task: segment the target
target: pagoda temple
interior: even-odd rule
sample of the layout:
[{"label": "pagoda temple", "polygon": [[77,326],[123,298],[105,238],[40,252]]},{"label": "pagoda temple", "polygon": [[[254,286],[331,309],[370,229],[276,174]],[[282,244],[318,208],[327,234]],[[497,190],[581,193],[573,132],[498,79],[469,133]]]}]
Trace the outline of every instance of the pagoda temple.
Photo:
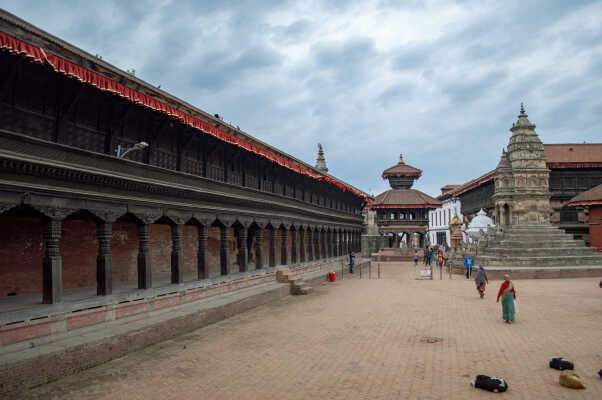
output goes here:
[{"label": "pagoda temple", "polygon": [[442,203],[438,200],[418,190],[412,188],[414,181],[420,178],[422,174],[421,170],[405,163],[401,154],[399,162],[395,165],[383,171],[382,178],[389,181],[391,189],[379,194],[367,208],[376,213],[375,223],[381,235],[388,237],[388,244],[385,240],[385,245],[394,248],[400,248],[423,247],[428,226],[428,212],[433,209],[440,208]]}]

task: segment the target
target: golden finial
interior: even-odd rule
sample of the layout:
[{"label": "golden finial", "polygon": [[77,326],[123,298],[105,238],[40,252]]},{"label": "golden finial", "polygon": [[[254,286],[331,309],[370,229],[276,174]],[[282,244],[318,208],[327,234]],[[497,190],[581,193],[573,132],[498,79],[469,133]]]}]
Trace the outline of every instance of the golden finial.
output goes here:
[{"label": "golden finial", "polygon": [[402,153],[400,153],[399,164],[404,164]]}]

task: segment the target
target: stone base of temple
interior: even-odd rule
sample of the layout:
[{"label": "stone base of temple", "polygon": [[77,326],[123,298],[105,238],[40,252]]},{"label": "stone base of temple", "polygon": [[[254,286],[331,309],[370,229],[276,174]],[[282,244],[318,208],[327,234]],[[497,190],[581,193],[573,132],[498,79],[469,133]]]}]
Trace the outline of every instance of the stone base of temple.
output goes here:
[{"label": "stone base of temple", "polygon": [[370,258],[372,254],[376,253],[383,247],[386,240],[387,239],[380,235],[361,235],[361,253],[362,257]]},{"label": "stone base of temple", "polygon": [[505,229],[486,242],[479,248],[475,258],[475,265],[481,264],[491,268],[513,267],[543,268],[567,266],[602,266],[602,256],[594,248],[586,247],[582,240],[576,240],[569,234],[550,224],[541,224],[539,225],[525,225],[513,226]]},{"label": "stone base of temple", "polygon": [[371,261],[385,262],[413,261],[413,254],[408,251],[406,255],[403,255],[400,249],[394,248],[385,248],[371,255]]},{"label": "stone base of temple", "polygon": [[[489,280],[502,280],[505,274],[509,274],[512,280],[525,279],[548,279],[573,278],[602,277],[602,266],[565,266],[561,267],[547,267],[541,268],[531,267],[485,267],[487,274]],[[456,267],[453,267],[453,274],[465,276],[466,271],[464,267]],[[476,270],[474,270],[471,279],[474,279]]]},{"label": "stone base of temple", "polygon": [[[72,307],[68,302],[61,305],[62,310],[54,308],[43,315],[33,310],[16,310],[2,315],[6,318],[19,315],[27,320],[3,324],[0,329],[0,396],[45,383],[123,355],[129,352],[213,323],[291,294],[290,284],[276,281],[276,268],[251,274],[241,274],[225,281],[199,287],[169,286],[149,295],[104,305],[79,302]],[[344,258],[334,258],[326,261],[303,264],[290,268],[309,285],[316,286],[327,281],[327,273],[333,271],[339,280],[349,271]],[[360,258],[356,263],[358,267],[370,261]]]}]

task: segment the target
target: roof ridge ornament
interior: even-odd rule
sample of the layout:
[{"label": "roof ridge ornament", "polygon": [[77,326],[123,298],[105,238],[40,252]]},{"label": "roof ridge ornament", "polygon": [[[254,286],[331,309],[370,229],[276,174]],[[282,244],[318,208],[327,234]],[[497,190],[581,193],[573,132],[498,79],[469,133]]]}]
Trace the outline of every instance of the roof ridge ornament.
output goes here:
[{"label": "roof ridge ornament", "polygon": [[316,161],[315,168],[321,171],[322,172],[327,173],[328,169],[326,165],[326,161],[324,155],[323,147],[322,147],[321,143],[318,143],[318,155]]},{"label": "roof ridge ornament", "polygon": [[402,153],[400,153],[399,162],[399,164],[404,164],[403,157]]},{"label": "roof ridge ornament", "polygon": [[520,107],[520,115],[525,115],[523,116],[527,117],[529,116],[525,114],[525,111],[523,102],[521,102]]}]

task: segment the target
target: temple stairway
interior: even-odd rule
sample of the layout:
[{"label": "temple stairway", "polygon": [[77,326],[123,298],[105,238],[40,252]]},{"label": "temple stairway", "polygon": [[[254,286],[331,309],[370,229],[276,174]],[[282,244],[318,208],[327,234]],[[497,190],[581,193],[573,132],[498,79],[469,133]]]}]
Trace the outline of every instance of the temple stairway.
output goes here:
[{"label": "temple stairway", "polygon": [[538,267],[587,266],[602,266],[602,254],[598,253],[595,248],[587,247],[582,240],[575,240],[571,235],[552,225],[521,225],[504,229],[504,233],[499,233],[484,246],[479,248],[477,257],[480,264],[491,267]]}]

